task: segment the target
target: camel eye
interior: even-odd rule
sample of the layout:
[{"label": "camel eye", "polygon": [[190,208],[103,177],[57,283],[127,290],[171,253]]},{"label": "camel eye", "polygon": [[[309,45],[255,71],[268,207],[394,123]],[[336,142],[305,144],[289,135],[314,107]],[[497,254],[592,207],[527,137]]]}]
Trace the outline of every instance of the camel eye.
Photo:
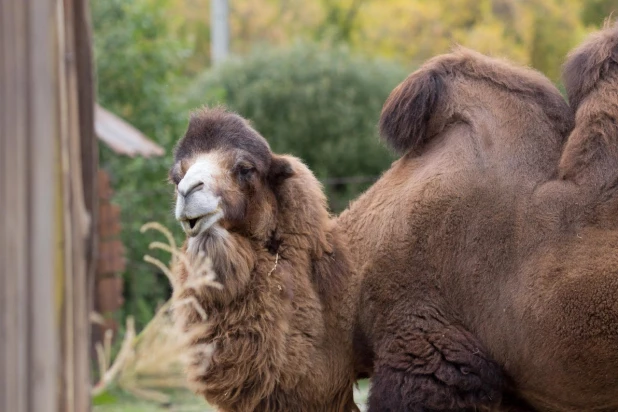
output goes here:
[{"label": "camel eye", "polygon": [[255,168],[251,166],[247,165],[240,165],[238,168],[238,176],[243,179],[247,179],[251,177],[255,170]]}]

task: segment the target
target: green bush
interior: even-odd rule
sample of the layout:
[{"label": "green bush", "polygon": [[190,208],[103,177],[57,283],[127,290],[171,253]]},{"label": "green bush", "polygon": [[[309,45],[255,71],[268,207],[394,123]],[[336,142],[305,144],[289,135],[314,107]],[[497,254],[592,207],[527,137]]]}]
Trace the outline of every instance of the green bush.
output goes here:
[{"label": "green bush", "polygon": [[[135,315],[138,329],[150,320],[158,303],[167,299],[169,288],[167,279],[142,260],[154,235],[150,232],[145,235],[140,234],[139,229],[146,222],[156,220],[174,230],[180,239],[182,235],[171,213],[173,189],[166,182],[166,171],[170,164],[173,145],[185,128],[188,108],[183,106],[179,98],[185,94],[187,80],[184,75],[185,64],[190,52],[189,42],[176,34],[169,21],[169,9],[174,4],[168,0],[91,0],[93,22],[98,101],[104,107],[120,116],[165,148],[166,155],[158,158],[128,157],[117,154],[101,143],[100,167],[108,171],[115,194],[113,201],[121,206],[122,231],[121,237],[126,249],[127,267],[125,275],[125,305],[118,317],[123,318],[127,314]],[[162,259],[169,259],[163,254],[152,253]]]},{"label": "green bush", "polygon": [[251,120],[256,129],[268,140],[274,152],[293,154],[303,159],[320,179],[350,176],[376,176],[387,167],[393,159],[377,138],[377,123],[383,103],[393,87],[405,77],[407,71],[389,62],[356,56],[342,46],[330,47],[311,44],[299,43],[285,49],[260,49],[245,58],[230,61],[203,74],[194,87],[190,100],[195,106],[223,104]]}]

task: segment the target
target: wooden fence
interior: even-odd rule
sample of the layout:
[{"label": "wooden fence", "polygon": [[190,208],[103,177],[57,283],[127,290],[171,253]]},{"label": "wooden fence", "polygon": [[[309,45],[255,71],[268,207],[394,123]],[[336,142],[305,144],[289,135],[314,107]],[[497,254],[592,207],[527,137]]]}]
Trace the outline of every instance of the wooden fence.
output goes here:
[{"label": "wooden fence", "polygon": [[0,412],[82,412],[90,409],[89,338],[89,318],[95,252],[97,147],[93,129],[93,88],[88,3],[82,0],[0,0]]}]

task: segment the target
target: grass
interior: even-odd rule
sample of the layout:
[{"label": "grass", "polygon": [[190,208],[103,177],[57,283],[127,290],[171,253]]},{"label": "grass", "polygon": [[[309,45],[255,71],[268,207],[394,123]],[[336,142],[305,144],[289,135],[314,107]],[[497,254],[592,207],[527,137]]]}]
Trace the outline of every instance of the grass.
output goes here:
[{"label": "grass", "polygon": [[106,396],[95,401],[98,405],[93,406],[93,412],[155,412],[159,411],[174,412],[207,412],[217,410],[208,406],[202,399],[195,396],[186,391],[178,391],[170,394],[170,402],[166,404],[146,401],[119,391],[112,390]]},{"label": "grass", "polygon": [[[169,404],[163,405],[159,403],[145,401],[123,393],[117,390],[112,390],[95,400],[95,405],[92,412],[160,412],[209,412],[217,410],[207,405],[202,399],[191,394],[185,391],[178,391],[170,394],[171,400]],[[355,391],[355,399],[359,405],[362,411],[366,410],[365,405],[368,392],[368,381],[364,380],[359,382],[359,387]]]}]

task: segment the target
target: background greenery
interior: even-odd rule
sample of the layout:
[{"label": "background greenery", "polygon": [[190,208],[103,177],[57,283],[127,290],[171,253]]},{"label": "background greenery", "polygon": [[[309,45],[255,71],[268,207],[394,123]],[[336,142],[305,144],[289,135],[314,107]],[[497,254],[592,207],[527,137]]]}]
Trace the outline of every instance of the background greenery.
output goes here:
[{"label": "background greenery", "polygon": [[[617,6],[615,0],[238,0],[230,1],[231,45],[233,56],[226,64],[210,68],[209,43],[209,0],[91,0],[93,19],[99,102],[143,131],[167,151],[164,157],[148,159],[120,157],[105,147],[101,147],[101,166],[110,172],[116,201],[122,207],[123,239],[126,246],[128,263],[125,275],[125,306],[117,316],[135,315],[138,329],[150,320],[157,306],[169,297],[168,281],[141,260],[151,239],[138,233],[140,225],[154,219],[173,229],[180,240],[181,235],[172,217],[172,189],[165,181],[175,141],[183,134],[189,111],[201,105],[223,103],[251,120],[275,150],[300,156],[325,183],[333,211],[339,211],[391,163],[392,157],[377,141],[376,124],[383,101],[394,86],[423,61],[459,43],[485,53],[502,56],[538,69],[558,83],[560,66],[566,54],[590,30],[599,26]],[[345,179],[360,176],[367,179]]]}]

